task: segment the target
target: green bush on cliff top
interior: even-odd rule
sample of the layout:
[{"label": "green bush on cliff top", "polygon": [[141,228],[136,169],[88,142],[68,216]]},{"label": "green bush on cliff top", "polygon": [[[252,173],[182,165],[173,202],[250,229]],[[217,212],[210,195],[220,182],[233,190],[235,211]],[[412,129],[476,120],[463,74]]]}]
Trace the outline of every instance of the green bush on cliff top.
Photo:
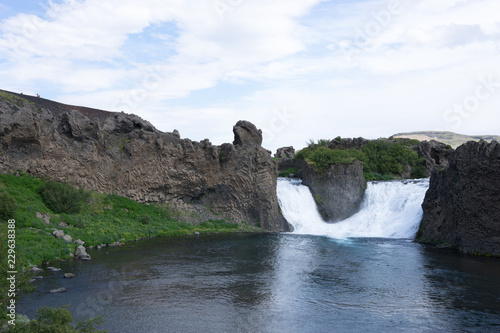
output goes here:
[{"label": "green bush on cliff top", "polygon": [[419,157],[417,153],[402,140],[391,141],[383,139],[368,141],[361,149],[334,150],[327,147],[329,140],[319,140],[317,144],[311,140],[305,148],[297,152],[296,159],[303,159],[314,165],[317,171],[322,172],[331,165],[341,163],[339,164],[351,163],[355,160],[360,160],[363,164],[363,171],[367,180],[383,180],[392,179],[396,176],[401,176],[410,166],[412,178],[420,178],[425,177],[425,160]]}]

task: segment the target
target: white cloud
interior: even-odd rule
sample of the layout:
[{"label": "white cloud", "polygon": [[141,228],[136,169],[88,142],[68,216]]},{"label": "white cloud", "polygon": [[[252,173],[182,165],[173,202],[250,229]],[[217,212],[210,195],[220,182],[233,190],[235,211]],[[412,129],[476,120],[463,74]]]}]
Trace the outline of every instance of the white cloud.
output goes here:
[{"label": "white cloud", "polygon": [[[421,0],[397,1],[322,2],[318,0],[277,1],[177,0],[145,0],[140,2],[129,0],[68,0],[60,4],[51,4],[43,18],[21,13],[0,22],[0,82],[7,82],[12,89],[45,89],[64,102],[137,113],[163,130],[177,129],[199,141],[207,136],[214,142],[232,140],[231,126],[238,120],[246,118],[273,133],[266,135],[268,148],[292,144],[302,146],[309,138],[362,135],[369,137],[385,136],[405,130],[420,130],[451,127],[442,117],[444,111],[472,91],[479,77],[497,71],[500,39],[500,3],[496,0]],[[493,120],[499,121],[494,95],[465,121],[457,131],[491,131]],[[284,107],[297,116],[283,128],[276,120],[276,111]],[[215,102],[204,102],[194,95],[202,89],[221,96]],[[239,93],[233,96],[222,87],[239,86]],[[142,57],[154,53],[153,60]]]}]

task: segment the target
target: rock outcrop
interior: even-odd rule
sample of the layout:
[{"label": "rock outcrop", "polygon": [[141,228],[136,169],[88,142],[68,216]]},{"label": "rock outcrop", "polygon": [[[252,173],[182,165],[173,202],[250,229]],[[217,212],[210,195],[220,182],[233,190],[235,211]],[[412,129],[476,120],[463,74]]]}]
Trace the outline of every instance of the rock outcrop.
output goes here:
[{"label": "rock outcrop", "polygon": [[449,167],[443,170],[434,170],[431,177],[429,190],[427,192],[422,206],[424,211],[419,233],[416,237],[423,242],[430,242],[457,248],[461,251],[467,253],[500,255],[500,144],[495,141],[489,144],[484,141],[478,142],[469,142],[459,147],[449,156]]},{"label": "rock outcrop", "polygon": [[[335,222],[343,220],[353,215],[359,211],[367,184],[363,174],[363,165],[360,161],[344,164],[341,163],[332,165],[324,171],[319,172],[311,165],[303,159],[295,159],[291,152],[294,151],[293,147],[285,147],[277,150],[275,157],[278,157],[278,170],[281,174],[285,173],[287,177],[302,178],[302,184],[308,186],[316,202],[319,213],[325,221],[331,222]],[[359,138],[357,139],[342,139],[345,147],[357,146],[366,140]],[[288,173],[291,169],[295,173]]]},{"label": "rock outcrop", "polygon": [[295,150],[292,145],[288,147],[286,147],[278,148],[274,156],[275,158],[282,159],[293,159],[295,156]]},{"label": "rock outcrop", "polygon": [[327,147],[333,150],[337,150],[337,149],[341,150],[354,149],[361,149],[365,144],[369,142],[370,141],[361,137],[355,138],[342,138],[338,137],[338,138],[332,140],[328,143]]},{"label": "rock outcrop", "polygon": [[308,186],[316,202],[319,212],[324,220],[330,222],[334,222],[343,220],[353,215],[359,211],[364,195],[367,183],[363,175],[363,165],[358,160],[348,164],[337,164],[331,165],[325,172],[317,172],[311,165],[304,164],[302,179],[302,184]]},{"label": "rock outcrop", "polygon": [[443,143],[433,140],[428,141],[421,141],[419,145],[414,146],[414,150],[418,153],[419,156],[425,159],[426,175],[429,176],[431,175],[433,170],[440,170],[446,168],[449,164],[448,160],[450,155],[454,150],[449,146]]},{"label": "rock outcrop", "polygon": [[235,222],[247,221],[270,231],[284,231],[290,228],[280,213],[276,193],[276,165],[268,151],[261,147],[263,133],[249,122],[241,121],[234,126],[233,131],[235,136],[233,144],[213,145],[208,139],[198,142],[180,138],[179,132],[165,133],[157,130],[148,122],[135,115],[109,112],[60,104],[42,99],[28,99],[32,103],[24,102],[12,103],[0,97],[0,172],[6,173],[20,170],[41,177],[45,177],[105,193],[115,193],[142,202],[176,202],[207,206],[219,216]]}]

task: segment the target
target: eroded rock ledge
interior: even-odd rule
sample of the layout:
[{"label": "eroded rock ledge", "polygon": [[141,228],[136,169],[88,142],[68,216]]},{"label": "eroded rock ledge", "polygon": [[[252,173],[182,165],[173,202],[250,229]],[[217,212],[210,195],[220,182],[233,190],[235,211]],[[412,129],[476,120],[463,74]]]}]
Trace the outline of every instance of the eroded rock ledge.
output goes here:
[{"label": "eroded rock ledge", "polygon": [[308,186],[313,196],[320,214],[325,221],[330,222],[337,222],[345,219],[353,215],[359,211],[367,185],[367,183],[363,175],[363,166],[361,162],[356,161],[344,164],[336,164],[329,166],[326,170],[319,172],[305,161],[300,159],[294,159],[295,152],[293,147],[285,147],[277,150],[275,157],[277,159],[279,171],[293,170],[293,173],[285,175],[302,179],[302,184]]},{"label": "eroded rock ledge", "polygon": [[160,132],[150,123],[135,115],[94,110],[88,117],[77,106],[73,109],[54,107],[57,103],[50,101],[50,109],[27,103],[20,106],[0,99],[0,172],[4,173],[21,170],[39,177],[45,177],[105,193],[115,193],[142,202],[176,202],[208,206],[213,212],[236,222],[245,221],[258,225],[269,231],[284,231],[290,228],[280,213],[276,193],[276,166],[269,152],[261,147],[263,133],[248,121],[239,121],[233,128],[235,138],[233,144],[213,145],[208,139],[198,142],[180,138],[179,132],[168,133]]},{"label": "eroded rock ledge", "polygon": [[500,144],[494,140],[491,144],[481,140],[480,142],[469,142],[459,147],[449,156],[449,167],[443,170],[434,170],[431,177],[429,189],[426,194],[422,207],[424,212],[419,233],[416,237],[423,242],[430,242],[456,248],[465,253],[500,255]]}]

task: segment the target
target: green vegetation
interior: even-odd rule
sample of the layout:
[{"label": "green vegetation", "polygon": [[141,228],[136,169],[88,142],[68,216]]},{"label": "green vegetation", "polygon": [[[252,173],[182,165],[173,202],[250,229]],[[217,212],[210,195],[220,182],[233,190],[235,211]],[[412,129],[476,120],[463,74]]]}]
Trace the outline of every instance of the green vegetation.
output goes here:
[{"label": "green vegetation", "polygon": [[[167,205],[157,204],[143,204],[114,194],[110,195],[78,190],[70,186],[56,183],[27,175],[0,175],[0,195],[9,196],[15,200],[18,208],[15,215],[16,223],[16,255],[20,258],[17,263],[18,268],[41,264],[42,262],[69,257],[69,253],[74,253],[77,244],[67,242],[52,235],[53,228],[61,229],[75,240],[80,239],[85,241],[85,246],[94,246],[129,241],[156,236],[179,236],[192,234],[196,232],[204,233],[246,231],[260,231],[254,225],[231,223],[222,220],[206,222],[196,225],[179,221],[179,213],[171,210]],[[43,220],[35,216],[36,212],[50,215],[50,224],[45,224]],[[55,206],[45,199],[47,193],[52,194],[48,197],[54,200]],[[69,226],[63,228],[58,225],[62,222]],[[79,211],[72,209],[75,205],[79,207]],[[62,205],[66,209],[59,209]]]},{"label": "green vegetation", "polygon": [[37,318],[32,320],[25,319],[21,316],[22,320],[16,319],[16,326],[8,326],[7,333],[23,333],[27,332],[38,333],[106,333],[108,330],[98,330],[97,327],[103,324],[103,317],[98,317],[93,319],[79,320],[74,324],[73,314],[68,310],[68,306],[63,306],[59,308],[54,308],[44,307],[37,310]]},{"label": "green vegetation", "polygon": [[239,228],[239,224],[229,223],[224,220],[213,220],[211,219],[209,220],[201,223],[200,226],[201,227],[208,229],[212,229],[235,230]]},{"label": "green vegetation", "polygon": [[11,219],[14,217],[17,210],[17,204],[14,198],[8,194],[6,193],[0,193],[0,220],[3,221],[8,221],[6,220]]},{"label": "green vegetation", "polygon": [[359,150],[354,149],[344,150],[333,150],[328,148],[324,146],[319,146],[318,148],[313,150],[309,155],[308,159],[313,162],[315,166],[318,170],[322,171],[329,167],[330,165],[335,164],[346,164],[351,163],[356,160],[364,160],[363,152]]},{"label": "green vegetation", "polygon": [[386,140],[373,140],[364,145],[362,150],[366,158],[363,162],[364,164],[364,172],[368,173],[384,175],[400,175],[405,172],[408,165],[411,169],[411,178],[421,178],[425,177],[425,160],[419,157],[417,153],[410,148],[406,147],[404,143],[400,141],[395,142]]},{"label": "green vegetation", "polygon": [[25,103],[30,105],[34,106],[34,103],[30,102],[27,100],[23,98],[15,96],[15,95],[5,92],[0,91],[0,99],[14,105],[18,107],[23,107]]},{"label": "green vegetation", "polygon": [[82,189],[77,189],[69,185],[55,182],[56,181],[49,181],[41,192],[42,198],[47,207],[56,213],[66,213],[68,214],[79,213],[84,203],[90,196],[90,194]]},{"label": "green vegetation", "polygon": [[[61,229],[75,240],[80,239],[84,241],[86,246],[118,243],[156,236],[180,236],[193,234],[197,231],[201,234],[224,232],[253,232],[262,230],[253,225],[245,223],[233,223],[223,220],[209,220],[197,225],[178,221],[181,213],[171,210],[167,205],[153,204],[141,204],[129,199],[113,194],[109,195],[75,189],[71,186],[48,181],[28,175],[10,175],[2,174],[0,178],[0,199],[1,219],[0,228],[0,287],[2,291],[8,290],[8,281],[5,276],[7,271],[7,225],[6,220],[15,218],[16,252],[17,288],[28,292],[33,287],[28,281],[32,276],[25,269],[44,262],[67,258],[75,251],[77,244],[52,236],[53,228]],[[7,332],[95,332],[95,326],[100,320],[81,322],[74,326],[71,314],[66,308],[61,309],[45,309],[40,312],[37,320],[18,325]],[[6,319],[6,293],[1,292],[0,301],[0,331]],[[36,212],[50,216],[49,225],[36,216]],[[63,221],[68,227],[59,226]]]},{"label": "green vegetation", "polygon": [[290,167],[290,168],[284,170],[279,173],[279,177],[287,177],[291,174],[296,174],[298,171],[298,169],[294,167]]},{"label": "green vegetation", "polygon": [[323,199],[322,199],[320,194],[316,194],[313,196],[316,203],[321,204],[323,201]]},{"label": "green vegetation", "polygon": [[333,150],[327,147],[330,140],[320,140],[316,143],[311,140],[307,147],[297,152],[296,159],[303,159],[314,166],[318,172],[322,172],[327,169],[330,165],[351,163],[356,160],[363,162],[364,175],[367,180],[389,180],[401,175],[406,171],[408,167],[411,168],[411,178],[420,178],[425,177],[425,160],[419,157],[417,153],[409,147],[415,144],[419,141],[401,140],[397,140],[391,141],[383,139],[369,141],[360,149]]}]

